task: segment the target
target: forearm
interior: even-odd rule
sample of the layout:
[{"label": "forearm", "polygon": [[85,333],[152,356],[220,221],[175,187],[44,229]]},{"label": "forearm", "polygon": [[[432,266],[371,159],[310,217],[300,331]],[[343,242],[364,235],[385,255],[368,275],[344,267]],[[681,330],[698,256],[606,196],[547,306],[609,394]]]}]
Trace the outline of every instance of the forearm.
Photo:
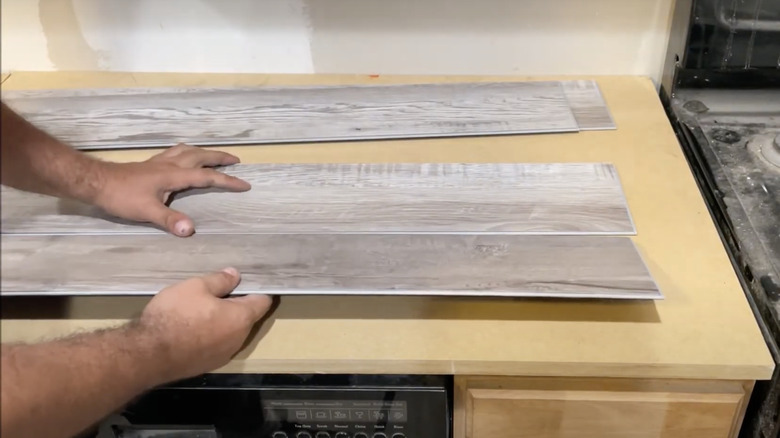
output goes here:
[{"label": "forearm", "polygon": [[2,103],[2,109],[0,149],[2,153],[0,157],[2,184],[22,190],[56,196],[76,199],[88,202],[95,197],[101,184],[100,170],[101,162],[64,144],[31,124]]},{"label": "forearm", "polygon": [[127,327],[80,335],[65,339],[32,345],[2,345],[1,405],[2,417],[1,436],[10,438],[25,437],[69,437],[79,433],[144,391],[167,380],[165,350],[151,333],[132,325]]}]

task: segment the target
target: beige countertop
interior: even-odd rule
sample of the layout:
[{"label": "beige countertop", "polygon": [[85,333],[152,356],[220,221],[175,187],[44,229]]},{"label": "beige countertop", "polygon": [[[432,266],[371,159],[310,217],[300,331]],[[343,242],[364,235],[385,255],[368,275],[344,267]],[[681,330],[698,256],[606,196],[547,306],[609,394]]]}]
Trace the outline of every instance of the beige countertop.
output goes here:
[{"label": "beige countertop", "polygon": [[[771,377],[773,362],[651,81],[642,77],[596,77],[619,129],[563,134],[235,147],[219,148],[239,155],[244,162],[571,162],[596,161],[616,164],[638,232],[633,238],[666,299],[654,302],[628,302],[402,297],[283,297],[278,308],[234,361],[219,371],[231,372],[348,373],[440,373],[461,374],[695,378],[760,380]],[[234,75],[16,72],[4,81],[3,89],[81,88],[157,86],[207,86],[562,79],[546,77],[403,77],[296,75]],[[140,311],[147,299],[124,297],[3,300],[2,342],[29,341],[118,324]],[[102,158],[120,161],[145,159],[154,150],[99,152]]]}]

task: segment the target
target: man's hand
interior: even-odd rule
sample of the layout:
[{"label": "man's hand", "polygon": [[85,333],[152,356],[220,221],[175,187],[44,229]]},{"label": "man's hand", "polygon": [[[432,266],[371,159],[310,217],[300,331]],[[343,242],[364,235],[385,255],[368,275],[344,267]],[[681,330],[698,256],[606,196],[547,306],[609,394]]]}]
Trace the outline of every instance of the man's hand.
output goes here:
[{"label": "man's hand", "polygon": [[227,153],[207,150],[181,144],[164,151],[144,162],[126,163],[101,162],[97,167],[98,177],[98,191],[91,202],[111,215],[130,220],[156,224],[174,235],[185,237],[194,233],[195,229],[192,219],[182,213],[165,206],[171,193],[190,188],[200,188],[215,187],[233,191],[248,191],[251,187],[247,182],[206,167],[235,164],[239,162],[238,158]]},{"label": "man's hand", "polygon": [[2,184],[21,190],[82,201],[98,206],[110,214],[129,220],[152,223],[177,236],[189,236],[195,231],[193,221],[185,215],[170,209],[165,204],[172,192],[193,188],[217,187],[233,191],[245,191],[250,189],[250,183],[206,167],[235,164],[240,161],[237,157],[223,152],[211,151],[181,144],[168,149],[146,161],[134,163],[113,163],[100,161],[70,147],[32,125],[2,103],[0,107],[0,157]]},{"label": "man's hand", "polygon": [[251,188],[247,182],[204,167],[235,164],[239,162],[238,158],[229,154],[181,145],[175,146],[144,162],[136,163],[109,163],[97,160],[63,143],[32,125],[2,103],[0,115],[1,184],[21,190],[85,202],[96,205],[110,214],[126,219],[153,223],[178,236],[190,236],[195,230],[191,219],[166,207],[165,203],[172,192],[192,188],[216,187],[234,191],[245,191]]},{"label": "man's hand", "polygon": [[162,290],[148,303],[137,324],[136,329],[151,335],[150,339],[160,343],[165,355],[167,371],[173,374],[166,376],[168,381],[198,375],[225,365],[240,348],[254,325],[268,312],[272,300],[266,295],[251,295],[224,298],[238,285],[241,276],[234,268],[228,268],[222,271],[187,280]]},{"label": "man's hand", "polygon": [[74,436],[146,390],[158,385],[208,372],[227,363],[245,341],[254,324],[265,315],[271,304],[270,297],[257,295],[226,297],[239,283],[239,275],[233,268],[188,280],[162,290],[149,302],[139,318],[129,325],[33,344],[2,345],[2,369],[0,387],[0,434],[4,437],[57,437]]}]

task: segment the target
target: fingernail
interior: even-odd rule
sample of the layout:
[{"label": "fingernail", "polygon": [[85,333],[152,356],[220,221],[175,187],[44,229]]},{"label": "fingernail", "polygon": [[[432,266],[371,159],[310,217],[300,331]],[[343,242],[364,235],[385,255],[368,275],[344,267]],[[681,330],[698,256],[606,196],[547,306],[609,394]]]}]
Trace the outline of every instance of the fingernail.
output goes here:
[{"label": "fingernail", "polygon": [[177,234],[180,235],[187,235],[191,233],[191,228],[189,224],[184,220],[180,220],[180,221],[176,223],[175,228]]},{"label": "fingernail", "polygon": [[222,272],[224,272],[232,276],[237,277],[239,276],[239,274],[238,270],[232,267],[229,267],[222,270]]}]

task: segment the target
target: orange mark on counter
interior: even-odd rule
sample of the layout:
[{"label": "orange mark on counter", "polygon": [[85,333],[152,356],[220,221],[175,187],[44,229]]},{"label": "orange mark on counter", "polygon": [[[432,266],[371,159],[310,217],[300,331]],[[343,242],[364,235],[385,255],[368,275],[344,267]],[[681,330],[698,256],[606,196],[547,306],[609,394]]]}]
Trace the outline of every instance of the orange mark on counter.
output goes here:
[{"label": "orange mark on counter", "polygon": [[368,76],[371,78],[377,78],[381,75],[375,74],[373,74]]}]

